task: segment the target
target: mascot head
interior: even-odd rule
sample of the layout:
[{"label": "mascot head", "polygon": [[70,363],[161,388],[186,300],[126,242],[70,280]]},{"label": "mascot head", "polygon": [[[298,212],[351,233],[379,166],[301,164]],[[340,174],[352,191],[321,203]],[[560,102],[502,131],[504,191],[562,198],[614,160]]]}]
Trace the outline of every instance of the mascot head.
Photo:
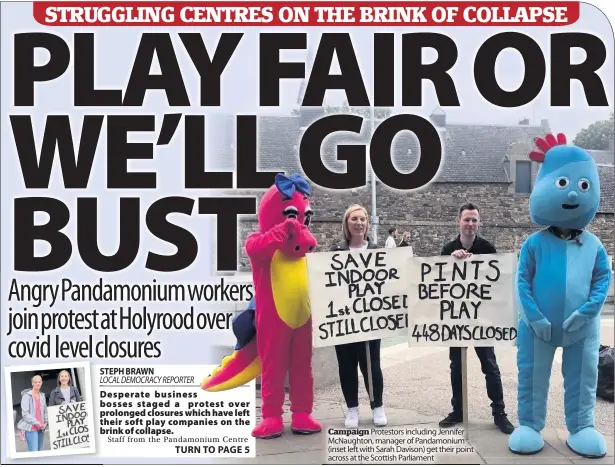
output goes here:
[{"label": "mascot head", "polygon": [[536,138],[535,143],[539,151],[532,151],[529,155],[530,159],[540,164],[535,184],[530,197],[530,214],[533,221],[540,225],[571,229],[584,229],[592,220],[597,212],[600,200],[600,185],[597,167],[593,158],[587,151],[575,146],[568,146],[564,134],[558,134],[557,139],[551,134],[543,138]]},{"label": "mascot head", "polygon": [[291,257],[301,257],[315,249],[317,241],[308,228],[310,224],[313,213],[310,207],[309,198],[311,191],[310,185],[299,174],[294,174],[289,177],[277,173],[274,185],[263,195],[260,203],[258,217],[260,232],[266,232],[275,226],[284,222],[288,219],[296,219],[301,225],[300,234],[292,237],[287,240],[281,249],[284,254]]}]

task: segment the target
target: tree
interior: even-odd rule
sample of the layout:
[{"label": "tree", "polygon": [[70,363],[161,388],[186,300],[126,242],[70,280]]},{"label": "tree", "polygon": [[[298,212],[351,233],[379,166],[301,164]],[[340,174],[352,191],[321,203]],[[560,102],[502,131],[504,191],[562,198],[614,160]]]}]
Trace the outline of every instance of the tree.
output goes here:
[{"label": "tree", "polygon": [[611,113],[609,119],[598,121],[580,131],[573,140],[573,144],[579,147],[589,150],[609,150],[609,142],[614,139],[614,113]]}]

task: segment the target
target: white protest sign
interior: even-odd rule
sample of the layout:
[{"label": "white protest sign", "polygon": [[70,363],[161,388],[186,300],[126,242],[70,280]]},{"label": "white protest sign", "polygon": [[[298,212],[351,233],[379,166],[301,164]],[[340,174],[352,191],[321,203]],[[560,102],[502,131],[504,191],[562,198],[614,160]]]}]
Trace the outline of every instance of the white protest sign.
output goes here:
[{"label": "white protest sign", "polygon": [[517,262],[517,253],[474,255],[464,261],[450,256],[445,256],[410,259],[408,268],[409,282],[408,300],[409,312],[408,334],[410,346],[471,347],[486,347],[505,344],[513,346],[517,335],[517,313],[514,287]]},{"label": "white protest sign", "polygon": [[407,334],[408,284],[409,279],[407,271],[408,261],[412,256],[412,247],[403,248],[322,252],[307,255],[310,304],[314,331],[314,347],[325,347],[340,344],[365,341]]},{"label": "white protest sign", "polygon": [[90,436],[88,424],[89,412],[85,402],[76,402],[72,403],[48,407],[48,416],[51,450],[74,448],[85,448],[89,446]]}]

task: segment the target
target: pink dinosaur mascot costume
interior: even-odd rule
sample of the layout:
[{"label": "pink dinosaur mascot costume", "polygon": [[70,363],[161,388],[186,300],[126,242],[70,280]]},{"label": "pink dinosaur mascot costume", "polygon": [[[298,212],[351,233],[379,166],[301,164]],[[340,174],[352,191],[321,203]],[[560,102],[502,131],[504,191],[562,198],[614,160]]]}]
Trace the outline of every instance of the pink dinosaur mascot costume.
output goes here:
[{"label": "pink dinosaur mascot costume", "polygon": [[254,283],[256,309],[254,323],[256,330],[254,339],[225,360],[200,386],[207,391],[217,391],[231,389],[252,380],[261,373],[262,420],[252,433],[254,437],[267,439],[279,437],[284,429],[282,417],[285,396],[284,385],[285,375],[289,373],[291,410],[292,414],[291,429],[296,434],[309,434],[321,431],[321,425],[311,417],[314,398],[312,367],[312,320],[308,301],[307,272],[305,254],[314,250],[317,242],[308,228],[312,215],[308,198],[311,193],[310,185],[297,174],[288,177],[278,173],[274,185],[264,195],[260,203],[258,216],[259,232],[251,234],[246,240],[246,250],[251,263]]}]

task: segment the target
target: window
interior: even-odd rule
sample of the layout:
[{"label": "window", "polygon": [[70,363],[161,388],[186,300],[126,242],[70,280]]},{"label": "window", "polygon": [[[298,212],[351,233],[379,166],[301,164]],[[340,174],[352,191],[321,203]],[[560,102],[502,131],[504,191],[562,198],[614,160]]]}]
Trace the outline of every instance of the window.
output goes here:
[{"label": "window", "polygon": [[516,161],[515,193],[524,194],[531,194],[531,161]]}]

